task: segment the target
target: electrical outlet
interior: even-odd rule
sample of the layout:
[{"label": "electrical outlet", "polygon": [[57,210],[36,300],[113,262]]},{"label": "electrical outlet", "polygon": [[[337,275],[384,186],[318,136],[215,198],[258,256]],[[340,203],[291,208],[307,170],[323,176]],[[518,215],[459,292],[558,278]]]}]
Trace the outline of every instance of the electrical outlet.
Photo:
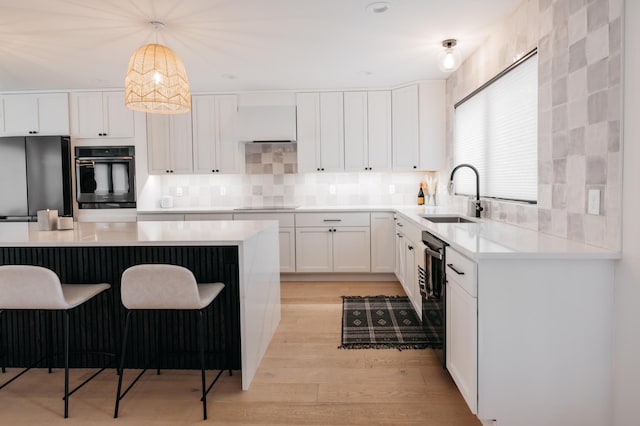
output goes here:
[{"label": "electrical outlet", "polygon": [[330,184],[329,189],[329,193],[333,195],[336,194],[336,188],[335,184]]},{"label": "electrical outlet", "polygon": [[395,186],[394,184],[390,184],[388,188],[389,194],[394,194],[395,192]]},{"label": "electrical outlet", "polygon": [[177,197],[181,197],[183,194],[183,188],[181,187],[177,187],[176,190],[176,195]]},{"label": "electrical outlet", "polygon": [[219,188],[219,192],[221,196],[227,195],[226,194],[226,187],[222,186]]},{"label": "electrical outlet", "polygon": [[600,215],[600,197],[601,191],[598,189],[588,189],[588,214],[595,215]]}]

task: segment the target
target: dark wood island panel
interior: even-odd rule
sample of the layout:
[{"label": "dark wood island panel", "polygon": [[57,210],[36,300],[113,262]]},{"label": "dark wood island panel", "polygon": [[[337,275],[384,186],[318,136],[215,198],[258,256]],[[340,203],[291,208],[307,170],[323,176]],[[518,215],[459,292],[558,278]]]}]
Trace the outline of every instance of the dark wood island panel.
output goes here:
[{"label": "dark wood island panel", "polygon": [[[237,246],[116,246],[102,247],[0,247],[0,265],[23,264],[43,266],[56,272],[64,284],[109,282],[113,289],[72,311],[70,352],[93,351],[120,353],[125,314],[125,310],[120,301],[120,279],[123,271],[130,266],[145,263],[169,263],[189,268],[200,283],[223,282],[226,289],[205,312],[205,324],[207,335],[208,369],[228,368],[229,360],[233,369],[241,368],[240,334],[239,258]],[[155,367],[158,350],[156,337],[159,332],[163,356],[159,359],[161,368],[198,369],[195,313],[183,311],[158,311],[144,316],[135,314],[126,363],[131,368]],[[6,311],[0,317],[0,353],[5,355],[3,362],[8,367],[24,367],[45,355],[50,335],[54,353],[62,353],[63,330],[61,313],[41,311]],[[104,363],[104,359],[96,356],[71,357],[71,367],[98,367]],[[59,356],[53,366],[62,367],[62,360]],[[226,338],[229,331],[229,344]]]}]

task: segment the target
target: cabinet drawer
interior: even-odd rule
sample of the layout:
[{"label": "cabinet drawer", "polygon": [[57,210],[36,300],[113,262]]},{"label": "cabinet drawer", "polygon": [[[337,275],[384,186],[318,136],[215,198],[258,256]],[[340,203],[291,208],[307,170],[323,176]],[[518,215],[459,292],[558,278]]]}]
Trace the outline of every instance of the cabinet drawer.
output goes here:
[{"label": "cabinet drawer", "polygon": [[299,213],[295,214],[296,227],[308,227],[329,226],[334,227],[357,226],[370,226],[370,217],[369,212],[351,212],[349,213],[341,212],[335,213]]},{"label": "cabinet drawer", "polygon": [[234,220],[278,220],[280,228],[285,227],[294,227],[294,213],[271,213],[265,212],[263,213],[234,213],[233,216]]},{"label": "cabinet drawer", "polygon": [[401,234],[413,241],[416,242],[422,241],[422,236],[421,229],[417,226],[410,220],[403,217],[404,216],[396,215],[394,216],[396,228],[396,232]]},{"label": "cabinet drawer", "polygon": [[446,274],[447,280],[455,281],[458,284],[469,294],[473,297],[477,297],[477,264],[448,246],[446,249]]}]

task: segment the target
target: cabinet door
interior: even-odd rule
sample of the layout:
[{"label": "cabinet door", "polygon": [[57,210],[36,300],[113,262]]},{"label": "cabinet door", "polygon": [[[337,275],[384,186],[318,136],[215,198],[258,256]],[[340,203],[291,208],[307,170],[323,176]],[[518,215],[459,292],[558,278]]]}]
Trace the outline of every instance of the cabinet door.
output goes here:
[{"label": "cabinet door", "polygon": [[329,227],[310,227],[306,228],[296,228],[296,272],[333,272],[333,267],[332,262],[333,256],[332,249],[333,233]]},{"label": "cabinet door", "polygon": [[181,174],[192,173],[193,169],[192,131],[191,114],[179,114],[177,115],[169,115],[170,127],[170,138],[169,142],[171,157],[170,162],[173,173]]},{"label": "cabinet door", "polygon": [[171,172],[170,129],[170,116],[157,114],[147,114],[147,138],[148,166],[150,174],[163,174]]},{"label": "cabinet door", "polygon": [[214,173],[217,166],[215,108],[215,96],[193,96],[192,100],[193,164],[195,173]]},{"label": "cabinet door", "polygon": [[370,261],[370,231],[369,227],[337,227],[333,233],[333,272],[371,272]]},{"label": "cabinet door", "polygon": [[419,119],[420,125],[419,129],[420,141],[420,168],[423,170],[442,170],[445,166],[445,145],[446,123],[446,106],[445,83],[444,79],[419,83]]},{"label": "cabinet door", "polygon": [[367,107],[367,92],[344,92],[344,140],[345,170],[350,171],[363,171],[368,170],[369,164],[368,142]]},{"label": "cabinet door", "polygon": [[280,228],[279,231],[280,267],[280,272],[288,273],[296,271],[295,258],[296,247],[295,234],[295,228]]},{"label": "cabinet door", "polygon": [[53,93],[49,94],[37,94],[38,135],[69,135],[69,101],[67,93]]},{"label": "cabinet door", "polygon": [[391,91],[374,91],[368,93],[368,104],[367,108],[368,114],[368,163],[370,170],[377,171],[386,171],[391,169],[392,147],[391,105]]},{"label": "cabinet door", "polygon": [[409,239],[406,236],[403,238],[404,242],[405,256],[404,269],[405,267],[404,277],[405,281],[403,286],[407,295],[414,304],[416,295],[414,290],[416,286],[415,280],[416,276],[415,272],[416,254],[416,249],[414,243]]},{"label": "cabinet door", "polygon": [[342,92],[320,93],[320,166],[323,171],[334,172],[344,171],[344,127],[343,96]]},{"label": "cabinet door", "polygon": [[104,131],[103,124],[104,119],[102,93],[100,92],[80,92],[71,94],[71,118],[72,136],[79,138],[99,138]]},{"label": "cabinet door", "polygon": [[393,139],[393,170],[413,170],[418,168],[419,156],[419,132],[418,109],[418,89],[417,85],[413,85],[392,91],[392,117]]},{"label": "cabinet door", "polygon": [[318,93],[298,93],[296,96],[297,120],[297,142],[298,172],[305,173],[320,171],[320,97]]},{"label": "cabinet door", "polygon": [[35,95],[6,95],[2,97],[2,102],[4,111],[3,134],[9,136],[15,135],[15,136],[32,134],[31,132],[38,130],[37,113],[37,99]]},{"label": "cabinet door", "polygon": [[453,279],[449,279],[446,288],[446,366],[473,414],[477,413],[477,299],[472,297]]},{"label": "cabinet door", "polygon": [[134,114],[132,110],[128,109],[125,105],[124,92],[104,92],[103,97],[104,125],[103,125],[105,136],[112,138],[129,138],[134,137]]},{"label": "cabinet door", "polygon": [[395,250],[396,254],[395,267],[394,271],[397,278],[400,283],[404,286],[405,279],[404,274],[405,276],[406,253],[404,241],[404,236],[396,227],[395,242]]},{"label": "cabinet door", "polygon": [[218,95],[215,100],[216,112],[216,137],[218,148],[218,169],[223,173],[244,173],[245,167],[245,145],[239,142],[236,138],[236,121],[238,105],[238,100],[237,95]]},{"label": "cabinet door", "polygon": [[371,272],[382,273],[392,273],[395,269],[395,223],[393,219],[393,213],[383,212],[371,212]]}]

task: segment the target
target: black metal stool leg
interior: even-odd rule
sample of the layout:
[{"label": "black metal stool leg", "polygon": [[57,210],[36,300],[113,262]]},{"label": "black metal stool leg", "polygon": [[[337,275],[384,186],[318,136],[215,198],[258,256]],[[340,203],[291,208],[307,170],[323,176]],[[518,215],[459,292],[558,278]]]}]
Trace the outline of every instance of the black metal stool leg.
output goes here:
[{"label": "black metal stool leg", "polygon": [[[0,353],[0,357],[2,360],[2,373],[6,373],[6,354],[4,352]],[[0,310],[0,331],[2,327],[2,322],[1,322],[4,312],[4,310]],[[2,347],[1,341],[2,343],[2,341],[0,338],[0,351]]]},{"label": "black metal stool leg", "polygon": [[229,376],[232,376],[232,366],[233,358],[231,350],[232,350],[232,341],[233,341],[230,330],[231,330],[231,323],[230,304],[226,303],[227,308],[225,310],[224,325],[224,329],[223,331],[226,337],[226,349],[224,355],[227,362],[228,372],[229,370]]},{"label": "black metal stool leg", "polygon": [[65,387],[64,410],[64,418],[68,418],[69,388],[69,315],[68,311],[64,311],[64,346],[65,380]]},{"label": "black metal stool leg", "polygon": [[121,398],[121,393],[122,383],[124,372],[124,368],[128,336],[130,325],[130,320],[132,311],[127,311],[126,319],[125,324],[125,328],[122,343],[122,349],[119,369],[118,370],[118,377],[119,375],[117,390],[117,394],[114,414],[114,418],[118,418],[119,405]]},{"label": "black metal stool leg", "polygon": [[203,414],[204,421],[207,419],[207,409],[206,392],[205,353],[205,347],[204,324],[203,313],[201,309],[198,313],[199,345],[201,364],[201,370],[202,392]]},{"label": "black metal stool leg", "polygon": [[160,311],[155,312],[156,339],[157,353],[156,352],[157,371],[157,375],[160,375],[161,358],[162,354],[161,345],[162,340],[161,339],[160,314]]},{"label": "black metal stool leg", "polygon": [[53,344],[53,324],[55,313],[55,311],[51,311],[49,312],[45,312],[45,318],[47,329],[47,351],[48,373],[51,374],[52,372]]}]

